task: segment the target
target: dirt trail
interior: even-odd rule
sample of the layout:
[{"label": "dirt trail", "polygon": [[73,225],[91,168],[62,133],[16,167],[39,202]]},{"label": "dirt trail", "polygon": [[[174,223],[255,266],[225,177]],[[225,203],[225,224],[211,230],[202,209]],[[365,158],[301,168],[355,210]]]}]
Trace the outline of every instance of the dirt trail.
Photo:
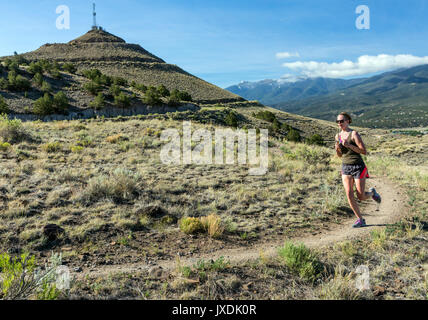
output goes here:
[{"label": "dirt trail", "polygon": [[[284,238],[274,242],[256,244],[251,248],[244,248],[224,249],[211,253],[199,255],[192,257],[180,258],[180,264],[183,266],[195,264],[199,259],[210,260],[214,260],[223,257],[232,263],[239,263],[259,258],[261,254],[266,258],[275,256],[277,252],[277,248],[283,245],[285,240],[291,240],[295,242],[303,242],[307,247],[314,248],[330,245],[334,243],[356,238],[368,237],[371,231],[396,222],[406,214],[407,210],[406,206],[407,198],[405,194],[400,188],[385,177],[373,177],[367,181],[366,191],[370,187],[375,187],[382,197],[382,203],[379,205],[371,200],[366,201],[362,210],[368,226],[364,228],[354,229],[351,227],[356,218],[353,217],[341,224],[333,225],[333,228],[315,236],[309,235],[299,238]],[[102,276],[114,273],[130,273],[159,267],[166,271],[175,269],[178,262],[174,259],[161,261],[150,265],[141,263],[106,266],[100,266],[95,269],[86,271],[78,275],[78,279],[87,275],[92,276]]]}]

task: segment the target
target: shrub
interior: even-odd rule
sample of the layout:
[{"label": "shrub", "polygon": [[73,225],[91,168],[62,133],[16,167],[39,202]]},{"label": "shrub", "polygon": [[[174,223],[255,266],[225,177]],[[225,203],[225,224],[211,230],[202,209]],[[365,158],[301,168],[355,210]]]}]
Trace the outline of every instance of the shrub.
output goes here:
[{"label": "shrub", "polygon": [[93,81],[92,81],[85,83],[83,86],[84,90],[85,90],[93,95],[97,95],[101,89],[101,85]]},{"label": "shrub", "polygon": [[196,264],[193,265],[193,268],[199,271],[220,271],[225,269],[229,267],[230,266],[230,262],[225,260],[226,259],[222,256],[215,260],[216,261],[210,260],[212,261],[207,262],[203,260],[198,260]]},{"label": "shrub", "polygon": [[110,86],[112,83],[112,78],[108,76],[103,74],[103,75],[94,79],[95,82],[101,85]]},{"label": "shrub", "polygon": [[7,151],[11,148],[11,144],[7,142],[4,142],[0,141],[0,150],[1,152],[5,152]]},{"label": "shrub", "polygon": [[45,300],[58,298],[60,291],[56,289],[57,276],[56,273],[57,267],[61,265],[62,261],[61,255],[52,254],[48,264],[44,270],[40,270],[40,268],[36,268],[35,257],[25,253],[19,256],[13,257],[6,253],[0,254],[0,299],[9,300],[20,300],[32,298],[36,298]]},{"label": "shrub", "polygon": [[253,113],[252,116],[259,119],[267,121],[273,123],[276,119],[276,115],[273,113],[269,111],[260,111],[257,113]]},{"label": "shrub", "polygon": [[52,97],[47,93],[44,94],[44,96],[36,100],[33,108],[33,112],[38,115],[48,115],[52,114],[56,112],[61,113],[65,112],[69,104],[67,96],[61,91]]},{"label": "shrub", "polygon": [[292,128],[291,128],[288,133],[286,137],[286,140],[295,142],[299,142],[301,141],[301,137],[298,131]]},{"label": "shrub", "polygon": [[19,74],[16,78],[14,86],[17,91],[25,91],[30,90],[31,86],[30,81],[20,75]]},{"label": "shrub", "polygon": [[126,86],[128,85],[128,81],[125,79],[121,77],[113,77],[113,83],[118,86]]},{"label": "shrub", "polygon": [[84,147],[83,146],[75,145],[77,146],[72,146],[70,149],[72,153],[81,153],[84,149]]},{"label": "shrub", "polygon": [[60,151],[62,147],[60,142],[56,141],[57,142],[51,142],[46,144],[42,146],[42,150],[48,153],[54,153]]},{"label": "shrub", "polygon": [[318,145],[322,146],[324,145],[324,141],[322,137],[318,134],[315,134],[310,137],[310,138],[306,140],[307,143],[311,145]]},{"label": "shrub", "polygon": [[201,218],[201,222],[204,227],[204,228],[209,235],[210,236],[214,238],[218,238],[222,235],[224,231],[224,227],[222,223],[221,219],[218,215],[214,214],[211,214],[210,216],[204,217]]},{"label": "shrub", "polygon": [[105,99],[103,93],[99,92],[97,96],[95,98],[90,104],[90,106],[94,108],[96,110],[102,109],[104,107],[105,103]]},{"label": "shrub", "polygon": [[36,73],[33,78],[32,80],[36,86],[37,85],[38,87],[42,87],[44,81],[42,73]]},{"label": "shrub", "polygon": [[6,101],[3,97],[3,96],[0,95],[0,114],[7,113],[11,112],[10,111],[10,108],[9,110],[8,105]]},{"label": "shrub", "polygon": [[161,86],[158,86],[157,90],[160,96],[165,97],[170,96],[170,91],[163,85],[159,85]]},{"label": "shrub", "polygon": [[110,94],[115,97],[115,96],[119,96],[122,91],[121,90],[119,86],[115,84],[114,84],[110,87],[109,92]]},{"label": "shrub", "polygon": [[125,93],[121,92],[119,95],[114,97],[115,104],[118,106],[123,108],[131,106],[130,105],[130,99]]},{"label": "shrub", "polygon": [[57,68],[52,68],[49,72],[49,73],[53,78],[58,80],[62,79],[62,76],[60,70]]},{"label": "shrub", "polygon": [[1,77],[0,78],[0,89],[7,90],[9,89],[9,84],[7,80]]},{"label": "shrub", "polygon": [[52,90],[52,88],[50,84],[46,81],[42,81],[41,90],[42,92],[46,93],[50,93]]},{"label": "shrub", "polygon": [[53,67],[53,66],[48,60],[44,59],[40,61],[39,62],[39,63],[42,67],[44,72],[50,72],[50,71]]},{"label": "shrub", "polygon": [[20,75],[19,75],[14,71],[10,71],[8,75],[8,88],[9,90],[18,91],[28,91],[31,87],[31,83],[25,78]]},{"label": "shrub", "polygon": [[313,147],[310,147],[304,144],[302,144],[297,147],[295,153],[294,151],[295,156],[299,159],[301,159],[310,164],[317,164],[321,163],[328,164],[330,160],[331,156],[328,151],[326,151],[322,148],[311,146]]},{"label": "shrub", "polygon": [[76,73],[77,69],[77,68],[74,64],[70,63],[66,63],[62,65],[62,69],[67,72],[72,74]]},{"label": "shrub", "polygon": [[5,65],[7,69],[11,72],[13,72],[17,73],[19,69],[19,65],[17,61],[9,59],[6,59],[5,61]]},{"label": "shrub", "polygon": [[195,234],[204,231],[204,227],[200,219],[191,217],[185,217],[180,220],[179,224],[180,230],[187,234]]},{"label": "shrub", "polygon": [[334,277],[327,282],[322,283],[319,292],[319,298],[323,300],[354,300],[369,299],[373,299],[373,297],[370,297],[371,291],[366,292],[358,290],[355,283],[352,273],[345,274],[344,267],[340,266],[335,270]]},{"label": "shrub", "polygon": [[3,142],[13,143],[18,143],[24,140],[29,140],[31,137],[29,133],[25,130],[22,124],[21,120],[16,119],[10,120],[6,114],[0,114],[0,137]]},{"label": "shrub", "polygon": [[61,113],[65,111],[67,108],[69,104],[68,99],[64,92],[60,91],[54,95],[53,100],[53,104],[54,110]]},{"label": "shrub", "polygon": [[192,101],[192,97],[189,93],[185,91],[181,91],[180,94],[180,99],[183,101]]},{"label": "shrub", "polygon": [[23,56],[19,55],[15,50],[14,55],[14,56],[12,60],[13,61],[14,61],[19,65],[28,65],[28,62]]},{"label": "shrub", "polygon": [[92,178],[89,182],[87,187],[82,193],[80,197],[80,202],[85,205],[89,205],[97,202],[101,200],[110,200],[116,203],[123,203],[131,200],[138,196],[140,188],[139,187],[139,183],[141,178],[140,175],[125,169],[118,168],[108,176],[104,175],[99,177]]},{"label": "shrub", "polygon": [[141,92],[144,93],[146,92],[148,88],[143,84],[139,84],[134,81],[131,85],[132,87]]},{"label": "shrub", "polygon": [[158,105],[162,104],[162,101],[158,92],[157,93],[157,89],[151,86],[151,87],[148,88],[143,99],[143,102],[149,105]]},{"label": "shrub", "polygon": [[236,113],[232,111],[231,111],[226,115],[225,120],[226,125],[236,128],[238,125],[238,118]]},{"label": "shrub", "polygon": [[28,72],[34,75],[37,74],[43,74],[44,70],[42,65],[38,62],[37,63],[31,62],[28,69]]},{"label": "shrub", "polygon": [[38,115],[48,115],[53,113],[54,111],[53,101],[48,93],[45,93],[44,96],[38,99],[34,102],[33,112]]},{"label": "shrub", "polygon": [[110,143],[114,144],[120,141],[123,141],[128,140],[127,138],[122,136],[121,134],[117,134],[117,135],[110,136],[106,138],[106,141]]},{"label": "shrub", "polygon": [[314,254],[303,244],[297,246],[290,242],[286,242],[283,247],[278,249],[278,254],[282,259],[284,263],[290,270],[292,272],[298,275],[305,280],[314,281],[318,278],[323,269],[322,265]]},{"label": "shrub", "polygon": [[93,81],[98,77],[101,77],[102,74],[100,70],[96,69],[92,69],[88,70],[85,70],[82,72],[85,77]]},{"label": "shrub", "polygon": [[178,90],[174,89],[171,93],[168,100],[168,105],[173,107],[176,106],[180,105],[181,99],[180,100],[180,95]]}]

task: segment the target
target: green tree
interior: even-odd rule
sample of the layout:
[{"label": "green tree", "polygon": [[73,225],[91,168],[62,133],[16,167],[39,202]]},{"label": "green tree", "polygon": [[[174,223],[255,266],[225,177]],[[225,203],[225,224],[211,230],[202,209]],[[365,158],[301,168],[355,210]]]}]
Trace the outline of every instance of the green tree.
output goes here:
[{"label": "green tree", "polygon": [[298,131],[293,128],[291,128],[291,129],[288,133],[286,137],[286,140],[295,142],[299,142],[301,141],[301,137]]},{"label": "green tree", "polygon": [[102,74],[100,70],[96,69],[88,69],[90,70],[85,70],[82,72],[85,77],[91,80],[95,80],[97,77],[101,77]]},{"label": "green tree", "polygon": [[44,80],[43,75],[40,73],[36,73],[33,78],[32,80],[36,86],[41,87],[42,87],[43,82]]},{"label": "green tree", "polygon": [[176,106],[180,105],[181,100],[180,98],[180,94],[178,90],[176,89],[174,89],[171,93],[168,100],[168,105],[171,106]]},{"label": "green tree", "polygon": [[115,77],[113,78],[113,82],[115,85],[122,86],[126,86],[128,85],[128,81],[125,79],[121,77]]},{"label": "green tree", "polygon": [[66,63],[62,65],[62,69],[67,72],[73,74],[75,74],[77,70],[77,67],[72,63]]},{"label": "green tree", "polygon": [[105,99],[103,93],[100,92],[90,104],[90,106],[94,108],[96,110],[102,109],[104,107],[105,103]]},{"label": "green tree", "polygon": [[93,95],[97,95],[100,90],[101,92],[101,86],[97,83],[93,81],[92,81],[85,83],[83,86],[84,90],[85,90]]},{"label": "green tree", "polygon": [[94,81],[101,85],[109,86],[111,85],[113,81],[112,78],[106,75],[102,74],[101,76],[97,77],[96,77]]},{"label": "green tree", "polygon": [[20,75],[19,75],[14,71],[10,71],[8,75],[8,86],[7,86],[9,90],[18,91],[28,91],[31,87],[31,83],[25,78]]},{"label": "green tree", "polygon": [[109,91],[112,96],[115,97],[119,95],[120,95],[121,91],[120,87],[118,85],[114,84],[110,87]]},{"label": "green tree", "polygon": [[6,101],[3,96],[0,95],[0,114],[6,113],[6,114],[10,112],[10,108],[9,110],[8,105]]},{"label": "green tree", "polygon": [[148,88],[143,84],[136,83],[134,80],[133,84],[131,84],[132,87],[141,92],[144,93],[146,92]]},{"label": "green tree", "polygon": [[44,72],[45,72],[49,73],[53,67],[53,66],[48,60],[44,59],[45,60],[42,60],[38,62],[41,66]]},{"label": "green tree", "polygon": [[41,91],[45,93],[50,93],[52,91],[52,87],[51,86],[47,81],[44,81],[42,82]]},{"label": "green tree", "polygon": [[229,126],[236,128],[238,125],[238,118],[235,112],[231,111],[226,115],[225,119],[225,123]]},{"label": "green tree", "polygon": [[34,75],[40,73],[38,74],[43,74],[43,66],[39,63],[31,62],[28,69],[28,72]]},{"label": "green tree", "polygon": [[18,65],[17,61],[10,59],[6,59],[5,61],[5,65],[7,69],[11,72],[13,72],[17,73],[19,70],[19,63]]},{"label": "green tree", "polygon": [[185,91],[181,91],[180,94],[180,99],[183,101],[192,101],[192,97],[189,93]]},{"label": "green tree", "polygon": [[8,90],[9,86],[9,85],[8,81],[4,78],[0,77],[0,89],[7,90]]},{"label": "green tree", "polygon": [[64,92],[60,91],[54,95],[53,100],[53,104],[54,110],[61,113],[65,112],[69,104],[69,102],[67,97]]},{"label": "green tree", "polygon": [[124,108],[130,106],[130,99],[125,93],[121,92],[120,94],[114,97],[115,104],[120,107]]},{"label": "green tree", "polygon": [[53,78],[58,80],[62,79],[62,76],[60,70],[57,68],[52,68],[49,73]]},{"label": "green tree", "polygon": [[48,93],[45,93],[44,96],[38,99],[34,102],[33,112],[38,115],[48,115],[53,113],[54,111],[53,101]]},{"label": "green tree", "polygon": [[152,86],[150,86],[147,90],[143,99],[143,102],[149,105],[158,105],[162,104],[162,101],[158,92],[156,88]]},{"label": "green tree", "polygon": [[313,134],[306,142],[309,144],[314,145],[318,145],[322,146],[324,145],[324,141],[322,137],[318,134]]},{"label": "green tree", "polygon": [[170,91],[163,85],[159,85],[161,86],[158,86],[157,90],[159,94],[163,97],[167,97],[170,96]]}]

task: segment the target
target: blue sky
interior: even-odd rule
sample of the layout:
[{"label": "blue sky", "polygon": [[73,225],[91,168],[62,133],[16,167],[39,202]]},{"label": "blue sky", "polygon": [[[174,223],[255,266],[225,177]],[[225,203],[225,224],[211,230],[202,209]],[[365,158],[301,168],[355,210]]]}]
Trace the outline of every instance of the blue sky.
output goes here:
[{"label": "blue sky", "polygon": [[[98,23],[112,33],[123,38],[130,43],[136,43],[169,63],[176,64],[185,70],[220,87],[224,87],[244,81],[281,78],[285,75],[328,76],[337,75],[345,78],[370,75],[400,67],[428,63],[428,22],[428,0],[398,0],[246,0],[197,0],[150,0],[103,0],[97,2]],[[92,1],[76,0],[7,1],[1,0],[2,17],[0,24],[0,56],[9,55],[16,51],[20,53],[34,50],[45,43],[67,42],[87,32],[92,24]],[[67,5],[71,12],[70,30],[58,30],[55,25],[58,16],[55,11],[58,5]],[[367,5],[370,10],[370,30],[357,30],[355,23],[358,16],[355,11],[358,5]],[[278,60],[276,54],[286,52],[299,55]],[[367,57],[359,60],[362,55]]]}]

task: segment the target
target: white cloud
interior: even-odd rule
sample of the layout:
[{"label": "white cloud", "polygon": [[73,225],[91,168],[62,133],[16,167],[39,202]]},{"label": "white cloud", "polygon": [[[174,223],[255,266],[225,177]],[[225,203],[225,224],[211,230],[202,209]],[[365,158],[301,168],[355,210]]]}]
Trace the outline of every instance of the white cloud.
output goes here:
[{"label": "white cloud", "polygon": [[279,83],[292,83],[303,80],[307,79],[307,77],[304,77],[292,74],[285,74],[279,79],[278,80]]},{"label": "white cloud", "polygon": [[294,57],[300,57],[300,54],[298,52],[294,53],[284,52],[278,52],[280,53],[276,53],[276,58],[279,59],[284,59]]},{"label": "white cloud", "polygon": [[360,56],[356,62],[345,60],[339,63],[315,62],[316,61],[304,62],[299,61],[288,63],[284,63],[283,66],[308,77],[316,77],[337,78],[362,75],[402,68],[408,68],[424,64],[428,64],[428,56],[421,57],[405,54],[392,56],[394,55],[381,54],[377,56],[370,56],[368,55]]}]

